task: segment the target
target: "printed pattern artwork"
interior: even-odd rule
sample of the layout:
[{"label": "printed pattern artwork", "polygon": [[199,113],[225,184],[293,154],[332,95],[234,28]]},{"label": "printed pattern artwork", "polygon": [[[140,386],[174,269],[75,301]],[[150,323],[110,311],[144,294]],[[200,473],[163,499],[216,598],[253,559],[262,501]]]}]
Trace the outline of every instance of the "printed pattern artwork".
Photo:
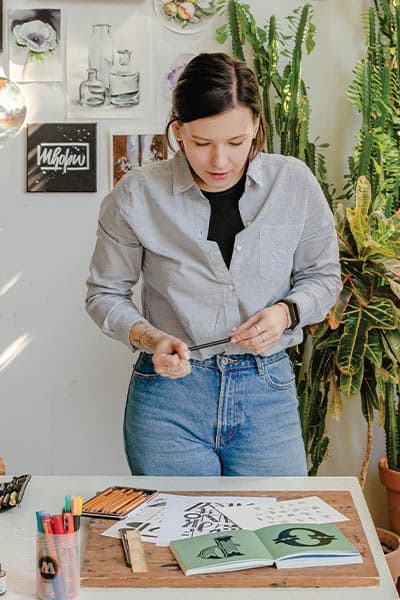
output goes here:
[{"label": "printed pattern artwork", "polygon": [[120,6],[118,11],[111,7],[96,7],[96,11],[83,8],[70,8],[68,12],[68,38],[67,71],[68,115],[95,118],[146,118],[152,116],[153,100],[151,74],[149,20],[145,16],[135,14],[135,10]]},{"label": "printed pattern artwork", "polygon": [[42,123],[28,124],[27,135],[27,192],[96,192],[96,124],[90,123]]},{"label": "printed pattern artwork", "polygon": [[168,146],[165,134],[154,134],[118,135],[112,135],[112,167],[113,185],[115,186],[118,182],[126,173],[130,173],[134,167],[161,160],[166,159],[168,155]]},{"label": "printed pattern artwork", "polygon": [[17,82],[32,82],[59,81],[63,80],[61,21],[61,11],[57,9],[33,9],[8,9],[8,33],[9,45],[10,79]]}]

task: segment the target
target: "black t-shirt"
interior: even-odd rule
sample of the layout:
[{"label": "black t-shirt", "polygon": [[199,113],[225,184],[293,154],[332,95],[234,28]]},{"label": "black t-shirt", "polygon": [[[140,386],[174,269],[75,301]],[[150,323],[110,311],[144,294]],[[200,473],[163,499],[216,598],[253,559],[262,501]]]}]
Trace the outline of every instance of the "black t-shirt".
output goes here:
[{"label": "black t-shirt", "polygon": [[213,192],[203,191],[204,196],[210,201],[211,212],[207,239],[218,243],[221,253],[228,269],[229,267],[233,251],[233,247],[236,234],[240,232],[244,227],[240,214],[238,204],[244,190],[246,175],[245,173],[240,180],[232,187],[226,190],[219,192]]}]

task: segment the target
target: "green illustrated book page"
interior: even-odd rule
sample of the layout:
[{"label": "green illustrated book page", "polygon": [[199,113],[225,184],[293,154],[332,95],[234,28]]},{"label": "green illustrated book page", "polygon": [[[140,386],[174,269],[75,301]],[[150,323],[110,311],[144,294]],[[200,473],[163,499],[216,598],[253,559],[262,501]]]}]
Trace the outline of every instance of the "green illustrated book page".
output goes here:
[{"label": "green illustrated book page", "polygon": [[288,568],[308,566],[316,566],[361,563],[363,558],[354,546],[334,524],[318,524],[314,525],[306,524],[269,525],[254,531],[275,560],[277,567]]},{"label": "green illustrated book page", "polygon": [[188,539],[179,539],[170,542],[169,547],[176,558],[181,568],[186,575],[236,570],[270,565],[274,562],[268,551],[254,531],[244,530],[233,530],[233,531],[202,535]]}]

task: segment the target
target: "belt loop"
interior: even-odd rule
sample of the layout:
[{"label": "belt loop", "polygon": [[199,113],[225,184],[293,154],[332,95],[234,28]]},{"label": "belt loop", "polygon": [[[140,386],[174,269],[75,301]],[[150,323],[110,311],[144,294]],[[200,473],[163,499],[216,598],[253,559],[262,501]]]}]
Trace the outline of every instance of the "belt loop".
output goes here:
[{"label": "belt loop", "polygon": [[264,376],[265,374],[264,362],[263,361],[261,357],[257,355],[254,355],[254,357],[256,364],[258,372],[258,373],[260,376]]}]

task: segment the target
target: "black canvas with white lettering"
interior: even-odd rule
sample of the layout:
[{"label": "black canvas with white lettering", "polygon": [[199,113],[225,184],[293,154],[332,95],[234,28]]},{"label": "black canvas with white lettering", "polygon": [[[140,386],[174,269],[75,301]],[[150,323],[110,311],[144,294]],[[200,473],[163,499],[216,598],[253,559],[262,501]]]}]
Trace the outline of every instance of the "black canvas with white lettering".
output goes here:
[{"label": "black canvas with white lettering", "polygon": [[27,126],[27,192],[96,192],[97,187],[96,166],[96,123],[32,123]]}]

